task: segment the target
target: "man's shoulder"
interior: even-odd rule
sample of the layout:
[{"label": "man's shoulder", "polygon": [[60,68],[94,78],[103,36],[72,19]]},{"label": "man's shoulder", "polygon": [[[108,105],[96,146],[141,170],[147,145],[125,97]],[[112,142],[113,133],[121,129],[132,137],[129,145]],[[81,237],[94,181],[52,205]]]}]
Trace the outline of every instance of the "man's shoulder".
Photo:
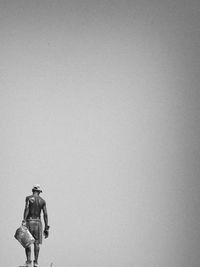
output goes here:
[{"label": "man's shoulder", "polygon": [[[28,195],[30,196],[26,196],[26,202],[31,201],[29,202],[34,202],[35,197],[32,195]],[[45,205],[46,203],[46,201],[40,196],[38,196],[38,197],[40,204]]]},{"label": "man's shoulder", "polygon": [[28,195],[30,196],[26,196],[26,200],[28,200],[32,197],[34,196],[32,195]]},{"label": "man's shoulder", "polygon": [[40,195],[39,197],[40,201],[44,204],[46,204],[46,202]]}]

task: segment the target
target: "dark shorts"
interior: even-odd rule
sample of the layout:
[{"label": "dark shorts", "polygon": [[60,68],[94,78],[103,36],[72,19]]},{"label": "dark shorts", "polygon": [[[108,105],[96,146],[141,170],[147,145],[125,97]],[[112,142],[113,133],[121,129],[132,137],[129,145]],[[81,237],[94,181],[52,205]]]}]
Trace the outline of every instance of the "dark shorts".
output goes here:
[{"label": "dark shorts", "polygon": [[34,238],[35,239],[35,243],[42,244],[42,232],[43,234],[42,224],[40,219],[28,219],[26,224],[27,226],[27,227]]}]

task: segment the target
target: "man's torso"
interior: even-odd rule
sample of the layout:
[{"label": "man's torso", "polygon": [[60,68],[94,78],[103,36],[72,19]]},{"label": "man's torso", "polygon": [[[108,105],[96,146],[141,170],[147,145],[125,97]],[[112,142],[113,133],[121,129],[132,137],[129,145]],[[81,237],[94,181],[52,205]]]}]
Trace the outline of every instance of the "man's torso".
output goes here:
[{"label": "man's torso", "polygon": [[33,218],[31,219],[35,219],[40,218],[41,210],[42,210],[44,205],[45,205],[45,201],[39,196],[38,196],[30,195],[32,196],[27,196],[26,199],[29,210],[29,212],[27,218],[28,219]]}]

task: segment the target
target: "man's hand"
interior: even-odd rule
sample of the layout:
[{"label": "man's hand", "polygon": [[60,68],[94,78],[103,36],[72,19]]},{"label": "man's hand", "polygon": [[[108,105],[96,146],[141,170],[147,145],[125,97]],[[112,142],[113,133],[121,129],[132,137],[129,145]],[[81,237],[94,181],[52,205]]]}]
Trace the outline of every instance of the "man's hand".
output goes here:
[{"label": "man's hand", "polygon": [[22,226],[25,226],[26,228],[26,221],[24,220],[22,220]]},{"label": "man's hand", "polygon": [[47,238],[48,238],[49,234],[49,230],[50,226],[45,226],[44,233],[44,237]]}]

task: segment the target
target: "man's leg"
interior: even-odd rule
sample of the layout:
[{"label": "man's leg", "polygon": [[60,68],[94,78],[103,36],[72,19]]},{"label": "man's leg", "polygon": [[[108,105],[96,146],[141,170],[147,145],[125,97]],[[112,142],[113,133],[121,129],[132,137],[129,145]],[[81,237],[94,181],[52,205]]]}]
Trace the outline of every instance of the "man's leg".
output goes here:
[{"label": "man's leg", "polygon": [[42,243],[42,225],[40,220],[38,221],[37,222],[35,230],[35,235],[34,250],[34,254],[35,258],[34,263],[34,267],[37,267],[38,265],[38,260],[40,248],[40,244]]},{"label": "man's leg", "polygon": [[34,245],[34,257],[35,255],[34,265],[37,266],[38,262],[39,251],[40,249],[39,243],[35,242]]},{"label": "man's leg", "polygon": [[31,246],[30,246],[26,248],[25,249],[25,250],[27,261],[26,263],[29,264],[31,264]]}]

